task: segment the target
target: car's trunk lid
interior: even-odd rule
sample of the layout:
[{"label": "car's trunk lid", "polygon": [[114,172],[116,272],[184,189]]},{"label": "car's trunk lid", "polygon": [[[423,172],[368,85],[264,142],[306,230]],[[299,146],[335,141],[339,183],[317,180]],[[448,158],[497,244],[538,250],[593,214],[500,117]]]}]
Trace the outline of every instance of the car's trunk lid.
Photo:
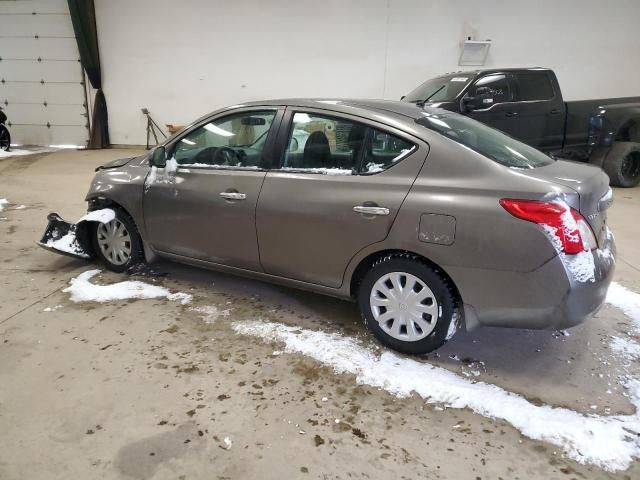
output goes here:
[{"label": "car's trunk lid", "polygon": [[548,165],[524,171],[526,175],[558,184],[572,189],[579,195],[579,210],[591,226],[600,245],[602,244],[606,231],[606,210],[612,205],[613,197],[609,184],[609,180],[606,174],[598,167],[577,162],[559,160]]}]

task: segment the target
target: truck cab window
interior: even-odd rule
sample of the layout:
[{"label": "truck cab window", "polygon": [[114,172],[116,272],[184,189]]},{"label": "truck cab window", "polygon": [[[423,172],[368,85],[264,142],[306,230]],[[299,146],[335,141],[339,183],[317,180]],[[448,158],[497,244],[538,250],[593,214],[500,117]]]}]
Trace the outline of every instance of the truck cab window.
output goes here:
[{"label": "truck cab window", "polygon": [[482,104],[482,108],[489,108],[494,104],[508,102],[512,100],[512,95],[508,79],[505,74],[495,74],[482,77],[470,88],[468,94],[473,97],[483,96]]},{"label": "truck cab window", "polygon": [[515,76],[518,89],[518,97],[519,101],[549,100],[554,97],[554,93],[552,85],[546,72],[517,72]]}]

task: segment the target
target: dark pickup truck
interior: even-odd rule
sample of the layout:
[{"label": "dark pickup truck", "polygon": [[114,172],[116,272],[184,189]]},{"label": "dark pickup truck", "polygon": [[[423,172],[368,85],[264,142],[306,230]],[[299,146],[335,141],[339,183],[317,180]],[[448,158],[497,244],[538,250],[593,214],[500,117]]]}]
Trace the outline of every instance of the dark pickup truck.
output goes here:
[{"label": "dark pickup truck", "polygon": [[517,68],[457,72],[430,79],[403,97],[404,101],[439,107],[461,113],[503,131],[512,136],[543,151],[565,158],[590,162],[599,166],[608,174],[612,185],[623,187],[632,187],[640,183],[640,97],[615,98],[564,102],[556,75],[552,70],[541,68]]}]

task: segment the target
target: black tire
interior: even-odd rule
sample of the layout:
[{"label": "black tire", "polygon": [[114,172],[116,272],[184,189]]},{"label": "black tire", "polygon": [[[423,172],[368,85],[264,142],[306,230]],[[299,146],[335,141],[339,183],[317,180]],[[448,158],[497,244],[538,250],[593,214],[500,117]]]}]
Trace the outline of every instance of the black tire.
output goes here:
[{"label": "black tire", "polygon": [[10,149],[11,141],[10,133],[8,129],[5,125],[0,125],[0,150],[7,151],[11,150]]},{"label": "black tire", "polygon": [[[361,281],[358,291],[358,302],[361,314],[368,329],[384,345],[399,352],[409,354],[422,354],[430,352],[442,346],[448,339],[449,328],[457,308],[457,302],[455,291],[444,276],[436,269],[421,261],[416,257],[403,254],[391,254],[380,259],[370,268]],[[387,334],[375,319],[372,310],[370,300],[372,290],[377,281],[386,275],[395,272],[403,272],[413,275],[423,282],[431,290],[439,308],[435,326],[431,332],[423,338],[413,341],[404,341]]]},{"label": "black tire", "polygon": [[115,220],[121,223],[129,234],[129,243],[131,253],[126,261],[120,264],[113,262],[105,253],[101,247],[98,239],[100,224],[96,221],[90,230],[92,246],[96,256],[103,265],[110,270],[118,273],[126,271],[133,266],[142,262],[144,258],[142,245],[138,230],[133,220],[124,210],[117,208],[113,208],[116,214]]},{"label": "black tire", "polygon": [[606,157],[603,164],[603,169],[610,179],[610,184],[617,187],[630,188],[640,184],[640,143],[632,142],[616,142],[611,148]]}]

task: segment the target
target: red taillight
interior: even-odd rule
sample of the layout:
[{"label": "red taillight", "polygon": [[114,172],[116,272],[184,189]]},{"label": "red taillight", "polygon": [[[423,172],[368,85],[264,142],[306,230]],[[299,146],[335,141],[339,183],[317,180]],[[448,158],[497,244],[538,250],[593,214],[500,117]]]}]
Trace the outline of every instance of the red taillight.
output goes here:
[{"label": "red taillight", "polygon": [[576,210],[570,207],[563,202],[547,202],[530,200],[510,199],[501,199],[500,203],[505,210],[515,217],[541,225],[549,227],[553,232],[559,241],[563,252],[570,254],[576,254],[596,247],[594,235],[583,216]]}]

